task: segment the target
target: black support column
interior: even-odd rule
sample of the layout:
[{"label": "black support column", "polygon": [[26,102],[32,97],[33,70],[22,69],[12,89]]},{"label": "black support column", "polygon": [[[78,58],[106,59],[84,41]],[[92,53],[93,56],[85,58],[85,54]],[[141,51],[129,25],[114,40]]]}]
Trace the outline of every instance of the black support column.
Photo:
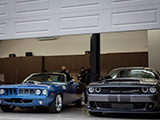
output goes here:
[{"label": "black support column", "polygon": [[99,79],[100,75],[100,34],[99,33],[95,34],[92,34],[91,39],[90,43],[91,42],[90,46],[91,44],[90,49],[91,47],[90,63],[90,67],[91,69],[90,74],[91,82],[97,81]]}]

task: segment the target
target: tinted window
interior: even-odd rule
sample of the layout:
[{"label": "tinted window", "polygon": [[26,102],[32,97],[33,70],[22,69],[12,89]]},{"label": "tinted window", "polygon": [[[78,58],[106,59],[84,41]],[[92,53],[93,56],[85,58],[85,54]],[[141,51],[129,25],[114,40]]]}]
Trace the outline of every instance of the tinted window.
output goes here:
[{"label": "tinted window", "polygon": [[153,72],[151,70],[139,69],[116,69],[118,70],[114,70],[109,73],[109,75],[113,78],[126,78],[130,77],[135,78],[150,78],[157,79],[157,75]]}]

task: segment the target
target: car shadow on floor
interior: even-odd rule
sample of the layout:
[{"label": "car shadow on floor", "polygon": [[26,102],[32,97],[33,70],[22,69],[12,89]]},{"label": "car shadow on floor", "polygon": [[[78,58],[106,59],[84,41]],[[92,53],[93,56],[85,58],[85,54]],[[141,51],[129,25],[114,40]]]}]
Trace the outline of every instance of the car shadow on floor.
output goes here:
[{"label": "car shadow on floor", "polygon": [[[46,113],[51,114],[46,110],[48,109],[43,107],[41,108],[35,108],[37,109],[31,108],[22,108],[22,109],[20,108],[16,108],[12,113],[35,113],[36,115],[36,113],[40,114],[38,113],[48,114]],[[63,108],[61,112],[63,113],[71,111],[75,111],[75,109],[79,111],[82,109],[84,110],[87,108],[85,107],[78,108],[73,105],[66,105],[64,106],[63,107]]]},{"label": "car shadow on floor", "polygon": [[[96,119],[94,118],[100,119],[98,118],[102,119],[100,118],[106,119],[104,118],[109,119],[121,119],[125,120],[126,118],[126,120],[133,119],[139,119],[139,120],[143,119],[148,120],[146,119],[151,120],[160,120],[160,113],[159,115],[157,114],[136,114],[120,113],[121,114],[115,113],[103,113],[103,115],[101,116],[91,116],[91,115],[86,113],[86,106],[79,108],[78,108],[73,105],[66,105],[64,106],[63,107],[62,112],[60,114],[65,116],[67,113],[67,115],[71,114],[75,114],[78,116],[76,117],[81,116],[85,116],[87,118],[92,118]],[[35,109],[31,108],[23,108],[25,109],[16,108],[13,113],[28,114],[33,113],[37,115],[39,114],[43,115],[42,114],[46,115],[51,114],[55,114],[53,113],[48,113],[48,111],[46,109],[42,108]]]},{"label": "car shadow on floor", "polygon": [[135,114],[121,113],[117,114],[119,113],[111,113],[113,114],[109,113],[105,113],[100,117],[107,118],[114,118],[127,119],[127,120],[130,119],[160,119],[160,114]]}]

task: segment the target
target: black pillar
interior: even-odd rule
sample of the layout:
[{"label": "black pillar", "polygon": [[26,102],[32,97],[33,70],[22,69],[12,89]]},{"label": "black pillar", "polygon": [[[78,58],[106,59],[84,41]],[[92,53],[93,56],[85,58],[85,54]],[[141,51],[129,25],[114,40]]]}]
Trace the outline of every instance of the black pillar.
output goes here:
[{"label": "black pillar", "polygon": [[97,81],[99,79],[100,75],[100,34],[98,33],[96,34],[92,34],[91,39],[91,45],[90,43],[91,47],[90,45],[91,50],[90,61],[90,69],[91,67],[90,76],[91,82]]}]

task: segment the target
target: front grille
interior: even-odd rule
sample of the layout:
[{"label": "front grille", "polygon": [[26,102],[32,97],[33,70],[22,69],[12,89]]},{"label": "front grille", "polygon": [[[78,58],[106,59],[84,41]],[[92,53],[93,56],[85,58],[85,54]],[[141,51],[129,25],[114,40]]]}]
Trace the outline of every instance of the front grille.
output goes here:
[{"label": "front grille", "polygon": [[33,89],[24,89],[12,88],[9,88],[5,89],[5,94],[3,95],[23,95],[24,94],[26,95],[29,94],[27,95],[31,94],[31,95],[35,94],[35,90]]},{"label": "front grille", "polygon": [[35,94],[35,90],[33,89],[19,89],[18,95],[19,94]]},{"label": "front grille", "polygon": [[103,102],[90,102],[90,106],[93,108],[99,107],[98,108],[113,109],[145,109],[148,104],[151,104],[149,103],[117,103]]},{"label": "front grille", "polygon": [[102,88],[101,92],[99,93],[102,94],[141,94],[142,93],[141,88],[136,88],[132,87],[134,88],[130,87],[119,87],[121,88],[117,87],[113,88],[115,87],[111,88]]},{"label": "front grille", "polygon": [[5,89],[5,94],[8,95],[17,95],[18,93],[17,89]]}]

